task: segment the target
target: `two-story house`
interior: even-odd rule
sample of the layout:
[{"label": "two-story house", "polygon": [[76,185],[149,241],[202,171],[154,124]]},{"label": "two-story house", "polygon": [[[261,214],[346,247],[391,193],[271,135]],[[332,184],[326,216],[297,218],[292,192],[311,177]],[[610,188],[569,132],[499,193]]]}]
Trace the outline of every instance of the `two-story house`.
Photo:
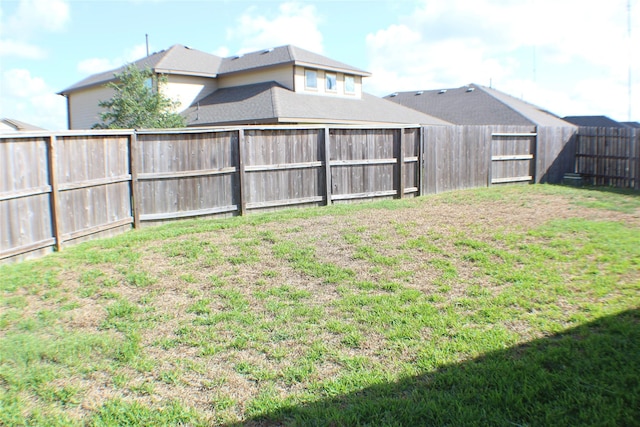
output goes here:
[{"label": "two-story house", "polygon": [[[180,45],[176,45],[132,63],[140,69],[149,68],[155,73],[166,77],[166,83],[158,89],[179,104],[178,112],[186,117],[188,126],[205,126],[259,124],[307,124],[311,123],[380,125],[385,124],[447,124],[447,122],[387,100],[362,92],[362,81],[370,73],[312,52],[290,45],[224,58]],[[98,123],[101,110],[97,103],[112,98],[112,91],[104,86],[125,68],[124,67],[90,76],[59,93],[67,98],[68,129],[87,129]]]}]

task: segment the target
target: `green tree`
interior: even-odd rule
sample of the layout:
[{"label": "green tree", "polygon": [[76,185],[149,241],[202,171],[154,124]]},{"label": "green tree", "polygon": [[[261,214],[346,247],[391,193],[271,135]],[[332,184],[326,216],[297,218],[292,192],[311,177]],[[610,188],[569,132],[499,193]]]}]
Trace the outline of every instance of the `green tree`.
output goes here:
[{"label": "green tree", "polygon": [[123,72],[115,75],[116,80],[105,85],[116,92],[110,100],[99,102],[99,106],[106,110],[100,114],[101,122],[95,124],[92,128],[103,129],[129,129],[152,128],[167,128],[186,127],[185,118],[174,112],[178,104],[162,94],[158,89],[161,85],[166,83],[166,77],[162,76],[159,77],[148,68],[140,70],[134,65],[128,65]]}]

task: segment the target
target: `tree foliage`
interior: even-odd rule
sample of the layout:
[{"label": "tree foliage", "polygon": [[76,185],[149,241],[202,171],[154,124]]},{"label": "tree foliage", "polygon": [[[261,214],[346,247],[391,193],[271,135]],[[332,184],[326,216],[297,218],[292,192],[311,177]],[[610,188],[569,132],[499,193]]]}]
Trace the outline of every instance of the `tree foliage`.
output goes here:
[{"label": "tree foliage", "polygon": [[163,95],[158,88],[167,81],[165,76],[159,77],[148,68],[141,70],[134,65],[128,65],[123,72],[115,75],[116,80],[105,85],[116,92],[110,100],[99,102],[99,106],[106,110],[100,114],[101,123],[94,124],[93,128],[104,129],[170,128],[185,127],[186,123],[184,117],[174,112],[178,103]]}]

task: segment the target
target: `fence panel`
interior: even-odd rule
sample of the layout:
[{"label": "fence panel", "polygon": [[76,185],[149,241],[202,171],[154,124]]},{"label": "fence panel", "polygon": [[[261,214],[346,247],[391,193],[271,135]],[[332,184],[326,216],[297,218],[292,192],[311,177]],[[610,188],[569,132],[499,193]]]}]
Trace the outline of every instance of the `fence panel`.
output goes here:
[{"label": "fence panel", "polygon": [[436,193],[454,190],[487,186],[489,181],[491,138],[491,128],[484,126],[436,126],[424,128],[423,188],[425,193]]},{"label": "fence panel", "polygon": [[500,130],[492,132],[491,154],[492,163],[491,166],[491,184],[522,182],[533,182],[535,178],[535,158],[537,138],[537,134],[528,129],[524,129],[517,127],[506,127],[502,126]]},{"label": "fence panel", "polygon": [[575,158],[575,172],[581,175],[584,181],[592,185],[611,186],[622,188],[640,189],[640,133],[635,129],[611,128],[580,127],[578,133]]},{"label": "fence panel", "polygon": [[51,219],[51,186],[49,181],[48,150],[48,136],[28,138],[9,138],[0,140],[0,219],[0,260],[27,254],[35,256],[50,252],[55,242]]},{"label": "fence panel", "polygon": [[170,219],[237,212],[239,208],[239,180],[238,131],[225,131],[221,132],[203,131],[202,132],[164,133],[141,132],[137,137],[137,157],[138,201],[141,221],[160,221]]},{"label": "fence panel", "polygon": [[397,195],[398,181],[397,176],[398,161],[396,155],[399,142],[399,129],[330,129],[330,152],[332,200],[343,200]]},{"label": "fence panel", "polygon": [[84,238],[95,233],[103,233],[120,228],[129,229],[133,221],[131,202],[131,174],[129,165],[130,157],[129,147],[130,135],[96,136],[86,136],[61,136],[56,139],[54,148],[56,153],[56,171],[59,213],[58,217],[60,242]]},{"label": "fence panel", "polygon": [[247,209],[266,208],[299,204],[317,204],[325,201],[324,146],[323,148],[324,129],[292,129],[276,130],[272,129],[252,130],[244,130],[244,144],[245,200]]}]

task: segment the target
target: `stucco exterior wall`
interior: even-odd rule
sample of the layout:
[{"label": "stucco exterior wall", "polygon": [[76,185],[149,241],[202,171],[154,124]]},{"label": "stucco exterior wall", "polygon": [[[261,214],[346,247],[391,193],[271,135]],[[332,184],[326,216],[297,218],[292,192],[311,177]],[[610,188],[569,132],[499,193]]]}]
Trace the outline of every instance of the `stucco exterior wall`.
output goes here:
[{"label": "stucco exterior wall", "polygon": [[98,87],[89,88],[73,92],[69,97],[70,129],[90,129],[92,126],[100,121],[99,115],[103,110],[97,105],[100,101],[112,99],[114,91],[103,86],[96,86]]},{"label": "stucco exterior wall", "polygon": [[218,82],[213,78],[177,75],[168,75],[166,84],[161,86],[161,90],[164,95],[181,104],[177,107],[177,112],[183,111],[199,100],[210,94],[218,88]]},{"label": "stucco exterior wall", "polygon": [[284,66],[273,67],[223,76],[219,76],[218,79],[219,88],[224,88],[274,81],[291,90],[293,90],[293,67],[290,65],[282,65]]}]

